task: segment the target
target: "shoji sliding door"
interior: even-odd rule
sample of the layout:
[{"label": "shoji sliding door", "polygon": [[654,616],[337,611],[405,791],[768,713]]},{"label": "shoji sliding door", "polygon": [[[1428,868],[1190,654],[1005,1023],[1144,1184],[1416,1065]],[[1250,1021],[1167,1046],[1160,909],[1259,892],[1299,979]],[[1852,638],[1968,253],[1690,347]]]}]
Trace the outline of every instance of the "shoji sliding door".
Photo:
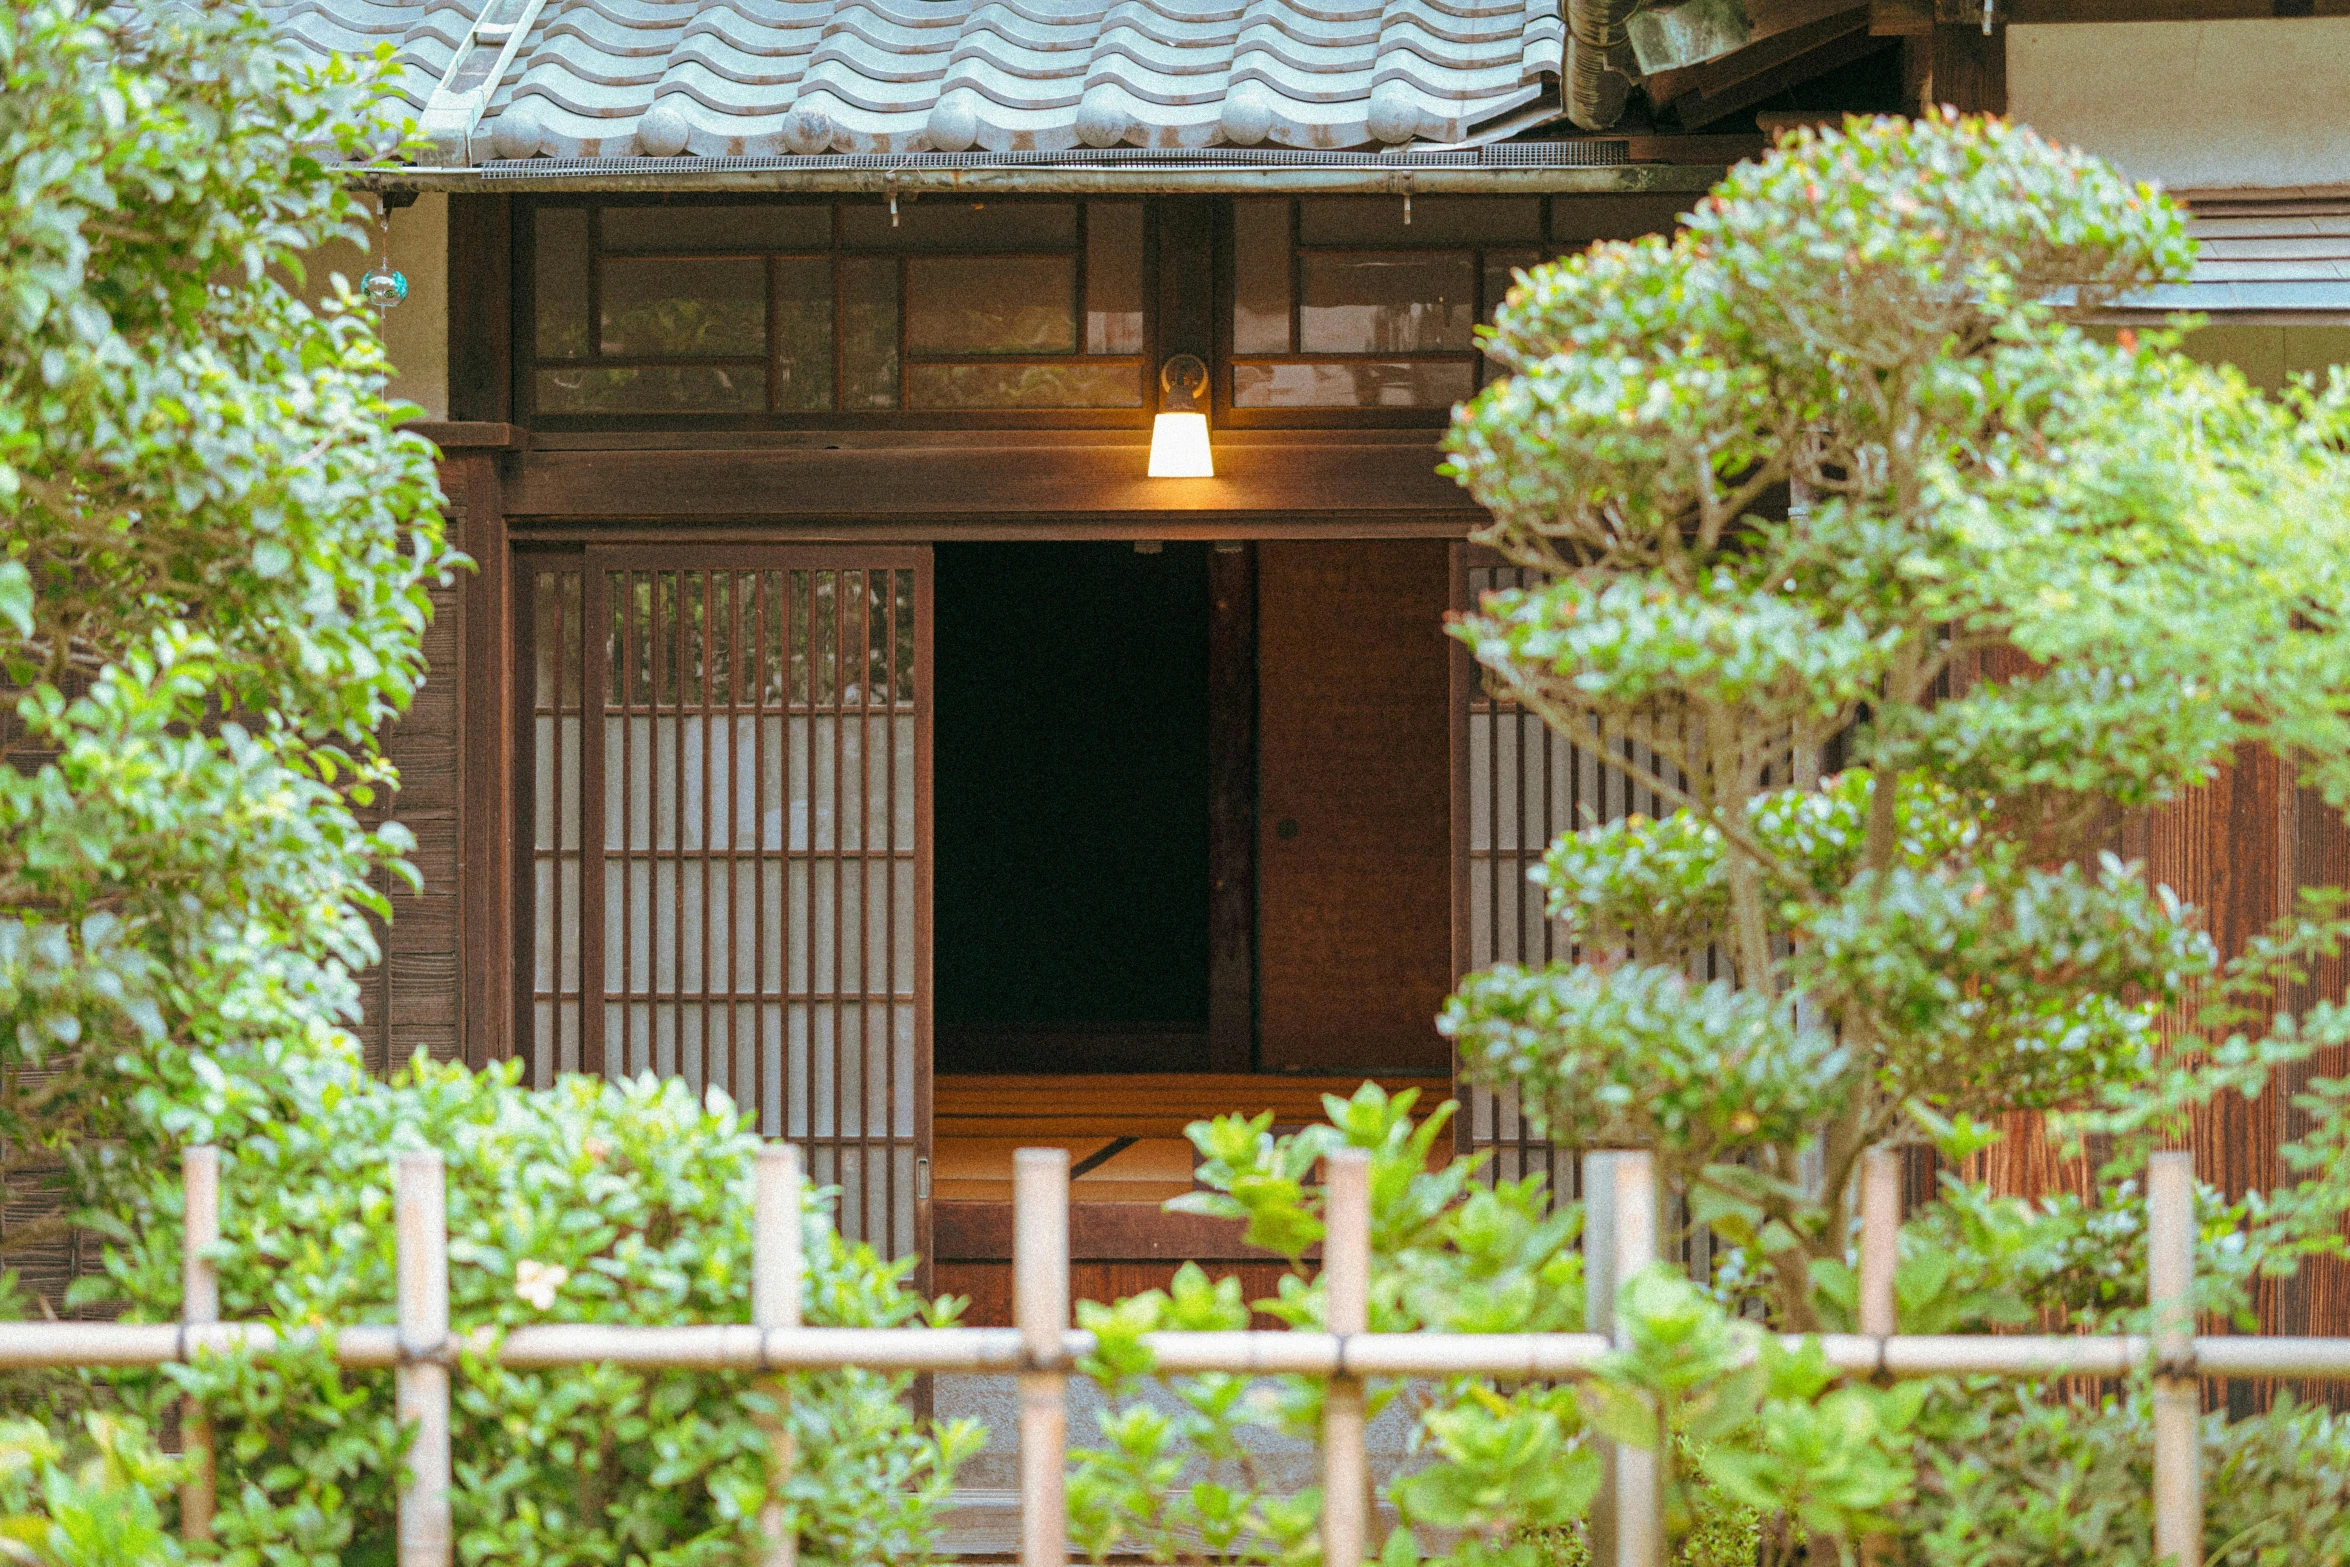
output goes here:
[{"label": "shoji sliding door", "polygon": [[718,1087],[755,1115],[762,1134],[803,1145],[813,1180],[840,1188],[840,1227],[892,1256],[926,1249],[930,1103],[930,572],[926,548],[700,547],[608,548],[527,557],[529,605],[517,618],[533,699],[520,751],[533,860],[523,884],[527,1015],[516,1020],[534,1085],[568,1073],[678,1076],[698,1092]]},{"label": "shoji sliding door", "polygon": [[[1633,732],[1601,730],[1570,738],[1550,730],[1537,715],[1487,690],[1483,672],[1464,648],[1456,646],[1453,694],[1454,943],[1456,968],[1461,974],[1502,962],[1534,967],[1577,956],[1559,928],[1545,913],[1545,892],[1527,878],[1559,833],[1636,813],[1660,814],[1655,792],[1631,784],[1622,770],[1602,763],[1609,750],[1669,778],[1671,770]],[[1554,1192],[1576,1191],[1573,1159],[1531,1134],[1512,1095],[1458,1084],[1463,1110],[1455,1140],[1463,1151],[1490,1151],[1492,1175],[1509,1180],[1539,1171],[1548,1173]],[[1456,610],[1472,609],[1487,592],[1539,585],[1539,577],[1472,546],[1455,547],[1453,600]]]}]

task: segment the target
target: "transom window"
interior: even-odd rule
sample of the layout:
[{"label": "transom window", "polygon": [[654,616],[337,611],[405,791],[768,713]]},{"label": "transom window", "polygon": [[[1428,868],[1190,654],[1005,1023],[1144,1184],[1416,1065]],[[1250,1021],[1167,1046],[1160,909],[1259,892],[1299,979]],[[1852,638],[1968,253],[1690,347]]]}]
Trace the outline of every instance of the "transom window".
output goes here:
[{"label": "transom window", "polygon": [[1231,203],[1229,357],[1222,398],[1245,419],[1255,410],[1441,410],[1471,395],[1493,373],[1478,351],[1474,328],[1491,319],[1513,283],[1513,272],[1600,238],[1670,229],[1682,197],[1454,197],[1237,198]]},{"label": "transom window", "polygon": [[699,421],[825,423],[844,415],[1051,409],[1142,410],[1145,396],[1144,201],[943,201],[905,201],[894,216],[885,203],[538,204],[529,216],[530,396],[534,414],[605,423],[613,416],[701,416]]},{"label": "transom window", "polygon": [[[1148,422],[1160,356],[1180,349],[1215,356],[1215,415],[1237,427],[1433,426],[1493,374],[1476,340],[1522,269],[1596,239],[1668,230],[1688,198],[1670,193],[1513,196],[1156,197],[959,199],[799,198],[536,197],[521,204],[517,226],[519,397],[531,422],[550,431],[989,426],[1136,427]],[[1153,307],[1163,291],[1180,343],[1167,339]]]}]

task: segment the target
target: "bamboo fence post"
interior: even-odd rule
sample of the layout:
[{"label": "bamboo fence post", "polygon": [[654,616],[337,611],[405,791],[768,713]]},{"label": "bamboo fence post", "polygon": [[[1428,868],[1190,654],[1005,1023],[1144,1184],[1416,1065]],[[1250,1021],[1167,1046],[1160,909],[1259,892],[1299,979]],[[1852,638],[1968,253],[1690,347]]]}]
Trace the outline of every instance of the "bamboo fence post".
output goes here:
[{"label": "bamboo fence post", "polygon": [[[1618,1445],[1614,1453],[1615,1509],[1614,1527],[1615,1567],[1663,1567],[1665,1556],[1662,1481],[1669,1455],[1662,1444],[1669,1439],[1660,1429],[1657,1450]],[[1618,1287],[1658,1259],[1658,1194],[1652,1156],[1645,1150],[1618,1150],[1611,1171],[1614,1287]],[[1630,1348],[1628,1325],[1611,1310],[1609,1332],[1618,1349]]]},{"label": "bamboo fence post", "polygon": [[[1584,1157],[1582,1180],[1585,1220],[1586,1331],[1609,1337],[1619,1349],[1629,1346],[1628,1328],[1616,1315],[1617,1296],[1624,1281],[1656,1259],[1657,1197],[1651,1156],[1637,1149],[1588,1152]],[[1660,1482],[1665,1454],[1618,1443],[1602,1446],[1603,1485],[1590,1516],[1589,1539],[1592,1567],[1659,1567],[1663,1560],[1662,1489]]]},{"label": "bamboo fence post", "polygon": [[[1322,1258],[1325,1330],[1341,1339],[1341,1358],[1346,1339],[1367,1333],[1370,1260],[1370,1157],[1365,1150],[1348,1148],[1331,1153],[1325,1160],[1325,1233]],[[1365,1558],[1370,1521],[1364,1389],[1361,1378],[1341,1372],[1326,1382],[1322,1437],[1324,1478],[1321,1527],[1323,1567],[1357,1567]]]},{"label": "bamboo fence post", "polygon": [[[221,1319],[217,1265],[203,1253],[220,1238],[219,1150],[208,1145],[183,1148],[183,1324],[212,1324]],[[197,1397],[184,1397],[181,1408],[182,1447],[188,1474],[180,1489],[180,1519],[184,1539],[191,1543],[211,1542],[216,1501],[215,1447],[209,1414]]]},{"label": "bamboo fence post", "polygon": [[2192,1293],[2196,1233],[2192,1155],[2183,1151],[2153,1154],[2148,1171],[2149,1304],[2153,1309],[2157,1380],[2154,1393],[2154,1507],[2156,1560],[2177,1567],[2201,1567],[2203,1526],[2199,1441],[2201,1402],[2199,1379],[2178,1373],[2192,1365],[2195,1322]]},{"label": "bamboo fence post", "polygon": [[453,1553],[450,1489],[451,1450],[448,1368],[437,1358],[446,1352],[449,1330],[445,1173],[439,1152],[406,1149],[395,1154],[395,1192],[397,1319],[400,1360],[395,1372],[397,1419],[415,1429],[397,1507],[398,1567],[448,1567]]},{"label": "bamboo fence post", "polygon": [[1020,1376],[1022,1567],[1065,1567],[1068,1547],[1064,1474],[1067,1375],[1059,1370],[1070,1320],[1069,1279],[1069,1158],[1065,1149],[1028,1149],[1015,1152],[1014,1315],[1027,1368]]},{"label": "bamboo fence post", "polygon": [[[1615,1223],[1615,1183],[1616,1151],[1598,1150],[1584,1153],[1581,1166],[1581,1195],[1584,1209],[1583,1254],[1586,1296],[1585,1332],[1613,1337],[1618,1278]],[[1616,1556],[1617,1524],[1617,1445],[1600,1443],[1601,1485],[1588,1517],[1587,1537],[1591,1567],[1613,1567]]]},{"label": "bamboo fence post", "polygon": [[1861,1232],[1858,1313],[1858,1329],[1861,1335],[1883,1339],[1898,1332],[1895,1285],[1901,1217],[1900,1156],[1896,1149],[1873,1146],[1862,1157],[1860,1202]]},{"label": "bamboo fence post", "polygon": [[[756,1156],[754,1197],[753,1322],[764,1333],[797,1329],[801,1324],[802,1239],[801,1214],[801,1150],[784,1142],[763,1146]],[[782,1491],[793,1469],[796,1455],[788,1422],[789,1394],[787,1381],[777,1376],[768,1385],[780,1408],[770,1432],[770,1495],[760,1519],[766,1545],[762,1567],[795,1567],[798,1530],[789,1521]]]}]

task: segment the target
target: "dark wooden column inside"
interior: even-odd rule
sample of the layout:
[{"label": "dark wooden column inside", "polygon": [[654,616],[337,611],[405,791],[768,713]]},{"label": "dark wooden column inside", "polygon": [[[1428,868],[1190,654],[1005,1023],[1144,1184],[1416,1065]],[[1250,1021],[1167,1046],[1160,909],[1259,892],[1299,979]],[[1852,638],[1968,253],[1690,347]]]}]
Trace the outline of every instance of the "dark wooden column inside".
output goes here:
[{"label": "dark wooden column inside", "polygon": [[1258,605],[1256,544],[1225,540],[1210,552],[1209,735],[1210,816],[1209,1003],[1208,1069],[1221,1074],[1254,1071],[1257,1051],[1257,833]]}]

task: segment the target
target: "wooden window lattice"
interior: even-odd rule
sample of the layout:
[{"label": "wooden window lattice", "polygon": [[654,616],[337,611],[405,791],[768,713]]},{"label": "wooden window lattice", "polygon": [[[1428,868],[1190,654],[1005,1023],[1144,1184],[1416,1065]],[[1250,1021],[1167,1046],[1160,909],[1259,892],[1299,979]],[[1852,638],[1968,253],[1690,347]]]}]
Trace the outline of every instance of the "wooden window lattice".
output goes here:
[{"label": "wooden window lattice", "polygon": [[[1534,713],[1491,690],[1464,647],[1454,652],[1460,666],[1455,713],[1456,965],[1463,974],[1505,962],[1533,968],[1579,956],[1561,928],[1545,911],[1545,890],[1527,879],[1559,834],[1638,813],[1656,816],[1668,809],[1657,794],[1602,760],[1610,751],[1657,776],[1671,778],[1675,770],[1633,732],[1593,726],[1587,738],[1560,735]],[[1554,1192],[1574,1196],[1579,1190],[1578,1151],[1555,1147],[1533,1132],[1514,1093],[1461,1084],[1461,1150],[1488,1153],[1487,1179],[1510,1180],[1543,1173]],[[1455,609],[1472,609],[1486,593],[1540,585],[1533,571],[1471,556],[1455,572]]]},{"label": "wooden window lattice", "polygon": [[755,1116],[760,1133],[802,1145],[812,1180],[839,1187],[842,1231],[896,1256],[919,1250],[929,1123],[929,783],[927,550],[668,549],[535,557],[524,656],[534,695],[525,759],[534,858],[527,884],[528,1076],[539,1087],[569,1073],[678,1076],[697,1093],[718,1087]]}]

